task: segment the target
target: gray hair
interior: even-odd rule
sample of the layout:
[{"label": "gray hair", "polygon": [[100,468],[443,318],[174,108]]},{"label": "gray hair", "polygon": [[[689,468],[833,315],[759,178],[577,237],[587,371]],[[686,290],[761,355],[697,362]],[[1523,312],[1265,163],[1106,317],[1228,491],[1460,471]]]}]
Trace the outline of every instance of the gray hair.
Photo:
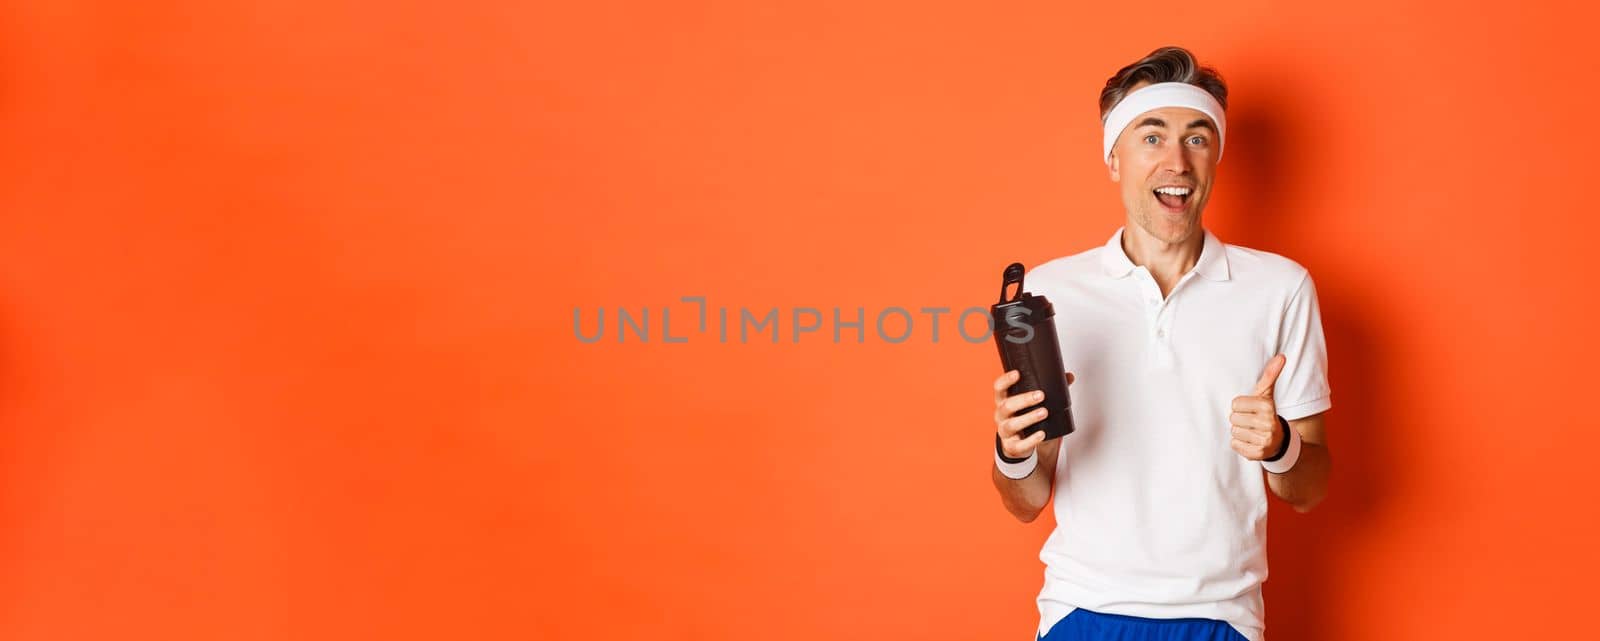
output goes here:
[{"label": "gray hair", "polygon": [[1189,51],[1180,47],[1169,46],[1159,48],[1137,61],[1124,67],[1106,81],[1099,100],[1100,116],[1102,124],[1108,114],[1126,95],[1132,87],[1140,83],[1182,82],[1199,87],[1212,95],[1225,110],[1227,106],[1227,87],[1219,72],[1212,68],[1200,66]]}]

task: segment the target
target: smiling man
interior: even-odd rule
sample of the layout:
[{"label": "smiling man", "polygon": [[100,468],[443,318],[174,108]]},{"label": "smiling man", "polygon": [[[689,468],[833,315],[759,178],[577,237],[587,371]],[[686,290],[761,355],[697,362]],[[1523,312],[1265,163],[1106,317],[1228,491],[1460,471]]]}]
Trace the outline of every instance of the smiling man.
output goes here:
[{"label": "smiling man", "polygon": [[1187,50],[1166,46],[1115,73],[1100,94],[1104,160],[1124,206],[1123,224],[1103,246],[1042,264],[1028,274],[1028,289],[1051,299],[1073,398],[1075,433],[1046,443],[1043,430],[1023,438],[1020,431],[1044,418],[1045,409],[1017,413],[1041,401],[1031,393],[1006,396],[1017,375],[1009,371],[993,382],[997,443],[992,478],[1006,508],[1022,522],[1032,522],[1053,499],[1057,525],[1039,555],[1045,566],[1038,633],[1046,641],[1083,640],[1165,641],[1265,639],[1266,526],[1268,491],[1304,512],[1323,499],[1331,466],[1322,418],[1330,406],[1326,351],[1315,290],[1307,270],[1285,257],[1224,243],[1201,226],[1226,138],[1227,88],[1216,71],[1199,66]]}]

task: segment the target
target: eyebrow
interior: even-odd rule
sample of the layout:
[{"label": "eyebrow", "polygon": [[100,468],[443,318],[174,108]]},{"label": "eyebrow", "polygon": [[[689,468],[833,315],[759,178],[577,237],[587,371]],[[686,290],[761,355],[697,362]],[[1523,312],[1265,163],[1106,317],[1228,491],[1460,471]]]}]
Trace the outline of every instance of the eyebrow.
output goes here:
[{"label": "eyebrow", "polygon": [[[1139,122],[1134,128],[1139,128],[1147,126],[1153,126],[1161,128],[1165,128],[1167,125],[1165,121],[1156,117],[1146,117]],[[1187,129],[1202,128],[1210,130],[1215,134],[1215,128],[1209,120],[1202,118],[1194,121],[1188,124]]]}]

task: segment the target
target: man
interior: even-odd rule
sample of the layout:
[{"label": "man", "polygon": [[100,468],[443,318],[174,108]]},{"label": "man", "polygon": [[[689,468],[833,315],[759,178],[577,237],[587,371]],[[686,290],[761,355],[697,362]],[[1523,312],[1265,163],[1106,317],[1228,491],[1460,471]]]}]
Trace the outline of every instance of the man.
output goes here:
[{"label": "man", "polygon": [[1068,374],[1076,432],[1045,443],[1043,430],[1022,438],[1019,431],[1045,417],[1044,408],[1018,414],[1042,400],[1035,392],[1006,396],[1016,371],[995,379],[996,463],[992,476],[1006,509],[1025,523],[1034,520],[1053,496],[1057,525],[1040,552],[1047,571],[1039,597],[1039,635],[1046,640],[1263,640],[1265,624],[1262,584],[1266,578],[1266,488],[1304,513],[1324,497],[1331,464],[1324,438],[1323,414],[1330,407],[1325,348],[1315,290],[1306,270],[1285,257],[1222,243],[1200,225],[1225,143],[1227,89],[1216,71],[1199,66],[1187,50],[1167,46],[1122,69],[1107,82],[1100,99],[1105,161],[1125,208],[1125,223],[1104,246],[1042,264],[1027,274],[1027,289],[1052,301],[1065,366],[1083,375]]}]

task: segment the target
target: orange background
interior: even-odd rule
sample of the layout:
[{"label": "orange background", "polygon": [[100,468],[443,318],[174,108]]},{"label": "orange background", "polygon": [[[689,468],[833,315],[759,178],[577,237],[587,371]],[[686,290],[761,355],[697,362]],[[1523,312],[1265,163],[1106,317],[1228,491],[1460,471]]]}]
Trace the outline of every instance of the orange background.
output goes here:
[{"label": "orange background", "polygon": [[[1543,638],[1586,629],[1600,557],[1593,542],[1595,324],[1589,314],[1597,220],[1590,193],[1597,160],[1594,9],[1453,3],[999,3],[634,3],[68,2],[10,3],[0,27],[0,426],[0,639],[1031,639],[1048,517],[1026,526],[1006,515],[990,485],[992,344],[931,337],[920,313],[912,341],[832,344],[830,323],[799,341],[735,343],[690,330],[696,294],[717,309],[987,306],[1005,262],[1034,264],[1100,244],[1122,220],[1115,192],[1098,162],[1097,91],[1111,72],[1161,44],[1184,44],[1232,84],[1229,149],[1205,223],[1226,241],[1291,255],[1316,276],[1332,359],[1331,498],[1308,516],[1273,501],[1268,629],[1273,639]],[[579,343],[572,313],[652,308],[651,341]],[[659,341],[660,308],[673,307],[676,345]]]}]

